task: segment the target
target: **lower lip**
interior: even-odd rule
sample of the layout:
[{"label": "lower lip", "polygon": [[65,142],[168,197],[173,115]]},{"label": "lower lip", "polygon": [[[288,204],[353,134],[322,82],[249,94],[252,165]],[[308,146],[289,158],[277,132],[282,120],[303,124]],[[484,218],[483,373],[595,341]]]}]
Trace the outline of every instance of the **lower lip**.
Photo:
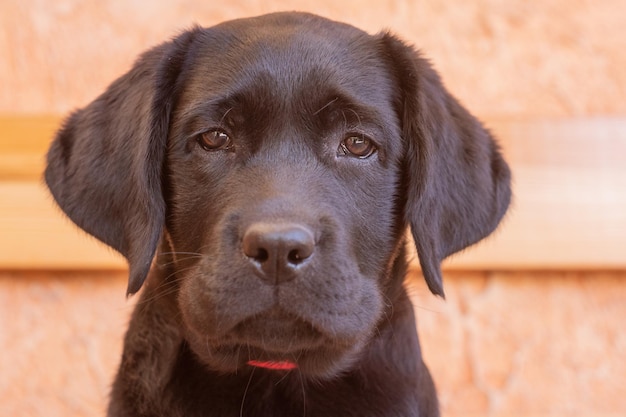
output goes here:
[{"label": "lower lip", "polygon": [[298,367],[295,363],[287,361],[265,361],[249,360],[248,365],[260,368],[279,371],[286,371],[295,369]]}]

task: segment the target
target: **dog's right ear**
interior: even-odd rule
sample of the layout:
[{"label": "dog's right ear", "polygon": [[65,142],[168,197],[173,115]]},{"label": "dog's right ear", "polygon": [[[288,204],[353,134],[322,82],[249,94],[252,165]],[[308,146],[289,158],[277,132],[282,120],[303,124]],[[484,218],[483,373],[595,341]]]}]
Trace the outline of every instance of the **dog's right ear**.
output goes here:
[{"label": "dog's right ear", "polygon": [[496,141],[489,131],[446,90],[438,75],[426,60],[414,49],[390,34],[383,34],[382,39],[387,55],[391,59],[398,84],[398,112],[402,125],[402,133],[405,143],[406,206],[405,215],[412,233],[424,277],[431,291],[436,295],[444,296],[440,263],[443,259],[479,241],[495,230],[507,210],[511,200],[511,173]]},{"label": "dog's right ear", "polygon": [[190,48],[199,29],[195,28],[182,34],[172,41],[151,49],[141,56],[130,71],[111,84],[101,96],[84,108],[73,113],[66,121],[54,140],[48,152],[45,180],[58,205],[78,226],[124,255],[129,263],[129,276],[128,295],[137,292],[146,278],[163,229],[165,214],[165,206],[162,183],[162,174],[171,110],[176,101],[179,81]]}]

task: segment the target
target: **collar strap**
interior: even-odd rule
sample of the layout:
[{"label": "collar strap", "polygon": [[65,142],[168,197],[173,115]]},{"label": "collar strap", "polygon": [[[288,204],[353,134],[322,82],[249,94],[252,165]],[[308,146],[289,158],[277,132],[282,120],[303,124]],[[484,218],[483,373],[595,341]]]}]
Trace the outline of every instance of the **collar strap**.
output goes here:
[{"label": "collar strap", "polygon": [[249,360],[248,365],[261,368],[272,370],[281,370],[283,371],[288,370],[292,370],[297,368],[297,364],[293,362],[287,361],[267,361]]}]

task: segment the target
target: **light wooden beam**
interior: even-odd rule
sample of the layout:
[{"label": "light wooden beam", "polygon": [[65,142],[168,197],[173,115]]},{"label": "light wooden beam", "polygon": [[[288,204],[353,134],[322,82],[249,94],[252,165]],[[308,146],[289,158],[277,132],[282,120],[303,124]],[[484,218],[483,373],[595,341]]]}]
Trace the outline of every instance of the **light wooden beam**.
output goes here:
[{"label": "light wooden beam", "polygon": [[[626,269],[626,119],[593,119],[545,120],[488,120],[487,124],[498,137],[514,174],[514,203],[502,225],[493,236],[445,262],[444,268],[450,270],[574,269]],[[73,226],[54,204],[40,180],[46,149],[61,119],[54,117],[0,117],[0,269],[125,269],[124,259]]]}]

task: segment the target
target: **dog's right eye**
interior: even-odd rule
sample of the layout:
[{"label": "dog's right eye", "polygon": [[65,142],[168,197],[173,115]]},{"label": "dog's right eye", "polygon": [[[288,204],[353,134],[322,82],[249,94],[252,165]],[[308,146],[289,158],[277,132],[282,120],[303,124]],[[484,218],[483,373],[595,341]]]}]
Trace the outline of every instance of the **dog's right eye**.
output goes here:
[{"label": "dog's right eye", "polygon": [[231,138],[224,132],[220,130],[211,130],[198,135],[197,140],[199,144],[204,150],[209,151],[227,150],[231,148],[232,144]]},{"label": "dog's right eye", "polygon": [[340,145],[338,151],[338,156],[350,156],[361,159],[366,159],[373,155],[377,150],[376,145],[368,138],[364,136],[348,136]]}]

